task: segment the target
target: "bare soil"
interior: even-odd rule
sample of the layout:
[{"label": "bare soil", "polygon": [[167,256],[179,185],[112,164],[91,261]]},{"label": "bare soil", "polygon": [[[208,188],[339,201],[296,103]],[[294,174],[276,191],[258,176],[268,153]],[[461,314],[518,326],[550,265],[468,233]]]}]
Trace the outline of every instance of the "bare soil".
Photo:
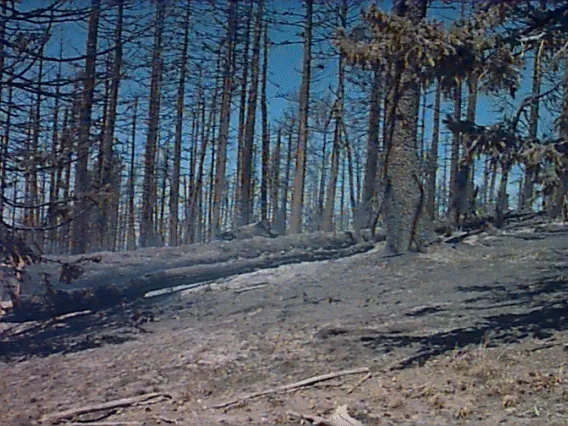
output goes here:
[{"label": "bare soil", "polygon": [[[512,225],[501,231],[472,236],[455,245],[437,244],[426,253],[384,257],[380,246],[369,252],[331,261],[296,264],[240,275],[202,287],[164,294],[105,311],[56,318],[49,321],[19,324],[0,322],[0,424],[8,426],[35,424],[55,412],[152,393],[159,394],[142,402],[93,412],[61,420],[99,424],[260,425],[299,425],[302,420],[297,415],[329,417],[338,406],[347,405],[349,414],[365,425],[522,424],[541,425],[568,425],[568,227],[558,224]],[[366,367],[368,371],[310,383],[285,390],[280,387],[316,376]],[[242,396],[271,389],[276,391],[247,399]]]}]

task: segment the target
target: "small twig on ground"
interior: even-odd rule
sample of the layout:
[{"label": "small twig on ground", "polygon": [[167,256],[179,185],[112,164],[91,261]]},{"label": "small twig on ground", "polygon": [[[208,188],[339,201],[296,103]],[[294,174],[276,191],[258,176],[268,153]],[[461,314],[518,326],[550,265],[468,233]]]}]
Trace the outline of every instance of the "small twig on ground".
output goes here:
[{"label": "small twig on ground", "polygon": [[368,374],[357,382],[347,393],[347,394],[351,394],[355,389],[361,385],[367,380],[372,377],[372,373],[368,373]]},{"label": "small twig on ground", "polygon": [[234,293],[237,294],[243,293],[249,291],[256,290],[268,286],[268,283],[261,283],[263,284],[259,284],[234,290]]},{"label": "small twig on ground", "polygon": [[132,397],[124,398],[112,401],[80,407],[70,409],[55,413],[44,415],[40,420],[40,422],[49,422],[53,423],[62,421],[62,420],[89,413],[110,409],[129,406],[160,397],[170,397],[169,395],[161,393],[151,393]]},{"label": "small twig on ground", "polygon": [[369,372],[368,368],[367,367],[350,370],[346,370],[313,377],[297,382],[271,389],[247,394],[230,401],[213,406],[213,408],[225,408],[247,400],[271,394],[283,392],[308,386],[312,385],[316,383],[347,375],[360,374]]}]

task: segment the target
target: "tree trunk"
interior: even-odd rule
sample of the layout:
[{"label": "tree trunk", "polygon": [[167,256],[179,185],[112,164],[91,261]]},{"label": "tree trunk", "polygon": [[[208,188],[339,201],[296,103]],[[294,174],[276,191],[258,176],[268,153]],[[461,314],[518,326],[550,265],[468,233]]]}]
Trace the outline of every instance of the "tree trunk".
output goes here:
[{"label": "tree trunk", "polygon": [[437,212],[436,205],[436,186],[438,162],[438,151],[440,128],[440,117],[441,95],[441,84],[439,80],[436,83],[436,87],[434,104],[434,108],[432,141],[430,151],[428,167],[427,200],[426,204],[428,215],[430,220],[434,220]]},{"label": "tree trunk", "polygon": [[[551,211],[553,217],[558,217],[562,212],[563,206],[565,201],[564,198],[568,192],[568,172],[566,166],[566,160],[563,164],[557,168],[557,172],[559,180],[554,192],[553,205]],[[568,140],[568,60],[566,60],[564,66],[565,66],[562,85],[563,94],[562,99],[562,110],[558,120],[559,126],[559,135],[564,141]]]},{"label": "tree trunk", "polygon": [[165,148],[163,169],[162,183],[160,200],[159,205],[160,210],[159,213],[159,218],[158,235],[160,243],[163,246],[165,242],[166,227],[165,222],[165,207],[167,203],[167,185],[169,178],[168,174],[169,166],[169,149]]},{"label": "tree trunk", "polygon": [[349,202],[350,202],[352,218],[354,219],[357,207],[357,203],[355,189],[354,165],[353,164],[353,154],[351,145],[348,138],[346,129],[344,124],[342,120],[343,137],[344,139],[343,143],[346,149],[347,157],[346,159],[347,163],[347,170],[349,182]]},{"label": "tree trunk", "polygon": [[[535,53],[533,64],[532,89],[532,95],[534,98],[531,103],[530,110],[529,126],[528,135],[529,139],[537,140],[538,132],[539,109],[540,103],[538,97],[541,91],[541,59],[544,48],[544,41],[541,41],[539,48]],[[534,201],[534,182],[538,165],[527,164],[522,195],[522,208],[531,209]]]},{"label": "tree trunk", "polygon": [[267,23],[264,27],[263,52],[262,80],[261,95],[262,130],[262,172],[260,205],[261,209],[261,221],[268,221],[268,194],[270,177],[269,173],[270,167],[270,130],[268,124],[267,88],[268,54],[268,46],[269,42],[268,37],[268,26]]},{"label": "tree trunk", "polygon": [[[57,85],[55,93],[56,94],[53,115],[52,151],[56,159],[56,163],[50,174],[49,208],[48,211],[48,225],[50,229],[48,233],[48,237],[51,253],[55,249],[57,241],[57,226],[58,219],[57,204],[58,200],[60,179],[58,177],[61,172],[62,167],[61,165],[63,153],[62,145],[60,143],[60,131],[59,127],[60,105],[60,89]],[[62,61],[58,65],[57,78],[62,79]],[[63,55],[63,40],[61,38],[59,54],[60,61]],[[2,217],[1,210],[0,217]]]},{"label": "tree trunk", "polygon": [[294,181],[292,196],[292,207],[289,230],[291,234],[296,234],[301,232],[302,228],[302,216],[307,146],[309,130],[308,128],[309,102],[311,75],[313,11],[314,0],[306,0],[306,12],[304,30],[304,41],[303,64],[302,78],[299,97],[299,114],[298,141]]},{"label": "tree trunk", "polygon": [[136,179],[135,172],[135,162],[136,160],[135,155],[137,119],[138,99],[137,97],[134,99],[131,136],[130,167],[128,185],[129,189],[128,194],[128,204],[127,249],[130,250],[135,250],[136,248],[135,213],[135,183]]},{"label": "tree trunk", "polygon": [[489,185],[490,167],[490,161],[487,155],[484,159],[483,176],[483,182],[481,188],[481,192],[480,196],[482,203],[484,211],[487,212],[488,194]]},{"label": "tree trunk", "polygon": [[115,48],[112,69],[112,74],[110,92],[110,100],[105,127],[103,147],[102,181],[103,187],[107,187],[110,192],[110,196],[104,198],[102,209],[102,231],[103,249],[108,250],[112,248],[116,236],[108,230],[115,231],[117,218],[114,213],[118,207],[112,204],[113,194],[119,189],[112,185],[113,175],[115,175],[114,148],[113,144],[116,121],[119,91],[119,87],[121,79],[122,57],[122,32],[124,12],[124,4],[121,0],[117,5],[117,18],[114,38]]},{"label": "tree trunk", "polygon": [[190,15],[190,0],[187,0],[184,24],[184,34],[180,58],[180,69],[177,98],[175,139],[171,190],[169,202],[170,217],[169,224],[169,246],[177,246],[179,243],[178,238],[179,234],[178,223],[179,197],[180,181],[181,151],[183,132],[184,102],[185,94],[185,84],[187,68],[187,62],[189,43]]},{"label": "tree trunk", "polygon": [[281,142],[281,127],[279,127],[277,132],[276,143],[272,156],[271,175],[271,196],[272,218],[272,226],[275,230],[277,227],[277,218],[279,210],[279,202],[280,180],[280,173]]},{"label": "tree trunk", "polygon": [[[240,84],[240,100],[238,124],[238,135],[237,166],[236,175],[237,183],[235,186],[235,208],[233,212],[233,220],[237,219],[240,213],[237,209],[239,205],[238,200],[241,200],[241,186],[239,180],[241,175],[245,132],[245,123],[247,108],[247,97],[249,62],[250,38],[251,28],[254,12],[253,1],[247,5],[248,8],[244,39],[244,44],[242,56],[242,74]],[[237,225],[234,221],[233,226]]]},{"label": "tree trunk", "polygon": [[[468,135],[461,136],[462,159],[458,162],[458,165],[453,183],[454,183],[453,195],[450,207],[450,211],[454,213],[451,217],[454,221],[456,226],[460,226],[460,218],[470,213],[474,206],[474,178],[473,173],[474,159],[470,151],[470,147],[472,143],[472,137]],[[468,99],[466,113],[466,120],[471,123],[475,122],[476,109],[477,105],[477,96],[478,84],[477,75],[474,71],[468,78]]]},{"label": "tree trunk", "polygon": [[91,0],[91,7],[87,39],[85,67],[85,77],[83,81],[83,98],[81,103],[78,135],[77,160],[75,176],[75,193],[74,220],[72,224],[72,254],[80,254],[86,251],[89,239],[88,230],[88,217],[87,210],[90,206],[86,197],[89,190],[88,160],[91,130],[91,117],[94,98],[97,48],[98,29],[100,10],[100,0]]},{"label": "tree trunk", "polygon": [[490,159],[490,164],[491,174],[489,187],[488,200],[488,204],[494,204],[496,200],[495,199],[495,190],[497,177],[498,165],[496,160],[492,159]]},{"label": "tree trunk", "polygon": [[214,187],[214,191],[210,232],[210,236],[216,236],[221,228],[221,206],[226,188],[226,157],[229,129],[231,109],[232,88],[233,74],[233,59],[236,30],[236,0],[229,0],[228,11],[228,19],[229,23],[227,31],[227,37],[225,57],[223,87],[220,116],[220,124],[218,146],[218,151],[216,157]]},{"label": "tree trunk", "polygon": [[[217,80],[212,99],[206,131],[202,136],[201,141],[201,145],[199,153],[199,160],[197,168],[195,182],[192,183],[188,205],[188,214],[189,230],[188,228],[189,237],[188,242],[192,243],[196,241],[200,241],[199,235],[201,232],[201,219],[202,209],[201,196],[203,192],[203,185],[204,167],[209,141],[215,139],[215,129],[217,113],[217,104],[219,88],[220,87],[219,80]],[[196,230],[196,220],[198,225]]]},{"label": "tree trunk", "polygon": [[[39,154],[40,146],[42,111],[41,105],[42,99],[41,95],[43,80],[43,67],[44,61],[40,58],[38,66],[38,71],[37,92],[33,115],[32,155],[35,157]],[[31,221],[29,226],[33,228],[37,226],[41,221],[40,214],[40,209],[36,206],[40,204],[39,193],[38,176],[37,169],[33,165],[30,169],[30,195],[29,200],[30,204],[29,213]],[[44,241],[43,232],[39,231],[32,231],[29,235],[29,242],[34,244],[41,248]],[[40,50],[40,55],[43,54],[43,46]]]},{"label": "tree trunk", "polygon": [[[211,143],[211,150],[210,164],[209,177],[209,182],[206,199],[207,201],[207,213],[208,221],[207,219],[208,226],[206,235],[205,237],[207,242],[216,236],[222,225],[221,219],[222,207],[221,205],[222,199],[217,202],[215,198],[216,190],[216,170],[217,153],[215,144]],[[219,225],[217,228],[213,221],[216,221]],[[215,216],[218,208],[218,214],[217,219]],[[224,184],[226,188],[226,180]],[[224,195],[224,192],[220,195]]]},{"label": "tree trunk", "polygon": [[[333,216],[335,205],[335,201],[340,164],[339,164],[341,155],[340,148],[340,129],[337,120],[334,132],[334,139],[331,157],[330,181],[327,185],[326,198],[322,221],[322,231],[332,232],[334,227],[333,222]],[[339,114],[336,110],[335,115]]]},{"label": "tree trunk", "polygon": [[[9,130],[10,126],[6,123],[4,138],[0,142],[0,223],[1,225],[4,218],[4,201],[6,184],[7,178],[6,165],[9,143]],[[1,0],[0,5],[0,40],[5,40],[7,13],[8,0]],[[0,55],[0,105],[3,100],[3,91],[4,87],[3,83],[4,79],[4,67],[6,55]],[[8,114],[5,121],[9,122],[11,114]],[[12,104],[11,99],[9,99],[8,108]],[[9,89],[9,90],[11,94],[11,89]]]},{"label": "tree trunk", "polygon": [[251,67],[251,83],[249,87],[247,116],[246,119],[244,140],[242,154],[242,160],[240,182],[241,187],[240,191],[241,197],[237,202],[238,218],[235,222],[238,226],[249,224],[252,219],[252,190],[254,139],[258,92],[261,36],[263,24],[264,6],[264,0],[259,0],[257,7],[257,14],[256,18],[252,52]]},{"label": "tree trunk", "polygon": [[159,124],[161,99],[162,59],[162,44],[166,6],[164,2],[157,2],[156,7],[154,25],[155,30],[154,37],[154,43],[152,57],[152,65],[149,98],[149,110],[147,140],[145,150],[143,187],[140,232],[140,239],[139,243],[141,247],[153,246],[157,244],[153,211],[156,200],[155,169]]},{"label": "tree trunk", "polygon": [[[420,88],[417,82],[412,69],[406,68],[405,64],[398,62],[394,68],[395,95],[393,100],[396,108],[392,140],[388,148],[386,164],[385,217],[387,236],[387,249],[395,253],[401,253],[409,251],[414,243],[418,250],[422,250],[425,243],[428,222],[424,213],[425,197],[419,173],[419,161],[416,142],[417,134],[416,124],[420,95]],[[406,16],[412,23],[417,23],[425,17],[427,4],[424,0],[411,3],[405,0],[398,0],[393,3],[393,9],[396,14]]]},{"label": "tree trunk", "polygon": [[[447,216],[451,219],[456,197],[456,179],[458,174],[461,142],[461,135],[459,132],[455,132],[452,136],[451,154],[450,173],[450,191],[449,200],[450,200],[447,212]],[[462,82],[458,80],[453,90],[454,102],[454,120],[462,120]]]},{"label": "tree trunk", "polygon": [[288,198],[289,192],[290,175],[291,173],[293,150],[293,133],[295,125],[293,121],[288,134],[288,147],[286,163],[286,167],[283,188],[282,187],[281,205],[276,223],[276,229],[279,234],[284,234],[286,230],[287,220]]},{"label": "tree trunk", "polygon": [[[6,169],[9,144],[11,136],[11,129],[12,125],[11,121],[13,105],[12,101],[13,95],[12,85],[8,87],[7,112],[4,131],[2,138],[2,142],[0,145],[0,187],[0,203],[0,225],[4,219],[4,204],[5,190],[8,178]],[[1,98],[2,89],[0,86],[0,100]],[[0,82],[2,78],[0,73]],[[0,67],[1,65],[1,59],[0,61]],[[16,192],[14,189],[14,195]]]},{"label": "tree trunk", "polygon": [[343,158],[341,170],[342,177],[341,178],[340,204],[340,224],[339,229],[344,231],[345,227],[345,222],[346,212],[345,205],[346,205],[345,201],[346,199],[345,195],[346,179],[346,156],[343,154]]},{"label": "tree trunk", "polygon": [[[478,76],[476,71],[470,74],[468,81],[468,98],[466,112],[466,121],[474,123],[476,119],[476,115],[478,95]],[[474,159],[470,153],[470,149],[473,143],[473,139],[470,135],[462,140],[463,146],[463,151],[462,159],[468,164],[470,164],[468,179],[473,185],[474,179]]]},{"label": "tree trunk", "polygon": [[369,104],[369,109],[367,133],[367,156],[366,160],[361,211],[361,223],[360,227],[371,227],[374,220],[374,216],[373,209],[376,204],[375,200],[377,192],[378,161],[379,159],[379,132],[380,110],[380,100],[381,74],[379,70],[375,70],[373,76],[373,81]]},{"label": "tree trunk", "polygon": [[502,170],[501,177],[497,199],[496,206],[496,223],[499,228],[503,225],[505,216],[509,208],[508,203],[508,195],[507,190],[509,174],[511,166],[510,160],[505,160],[501,165]]}]

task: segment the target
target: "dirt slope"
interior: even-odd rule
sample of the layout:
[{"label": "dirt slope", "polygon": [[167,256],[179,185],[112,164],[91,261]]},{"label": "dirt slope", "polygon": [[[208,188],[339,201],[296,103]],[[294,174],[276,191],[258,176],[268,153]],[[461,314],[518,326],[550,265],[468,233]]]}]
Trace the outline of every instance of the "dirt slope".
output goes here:
[{"label": "dirt slope", "polygon": [[[328,416],[338,406],[346,404],[351,415],[366,425],[515,424],[568,424],[568,334],[566,330],[568,311],[568,227],[543,225],[472,237],[459,244],[433,246],[429,253],[383,258],[379,247],[371,252],[337,260],[286,266],[234,277],[202,289],[159,296],[109,311],[32,324],[0,324],[0,425],[30,424],[44,414],[154,392],[166,395],[138,405],[86,414],[80,418],[126,424],[234,425],[301,424],[290,412]],[[252,392],[267,390],[315,376],[367,366],[370,372],[344,376],[284,392],[273,393],[218,409],[212,407]]]}]

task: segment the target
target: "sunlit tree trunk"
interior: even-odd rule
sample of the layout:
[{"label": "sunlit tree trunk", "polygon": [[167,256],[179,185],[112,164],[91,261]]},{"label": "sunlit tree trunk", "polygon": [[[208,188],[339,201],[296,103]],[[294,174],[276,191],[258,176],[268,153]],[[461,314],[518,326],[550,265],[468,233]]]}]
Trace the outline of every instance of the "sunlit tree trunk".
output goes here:
[{"label": "sunlit tree trunk", "polygon": [[271,189],[272,225],[275,229],[277,225],[277,219],[279,208],[280,175],[281,148],[282,144],[281,137],[281,127],[279,127],[277,131],[276,142],[272,156],[271,173]]},{"label": "sunlit tree trunk", "polygon": [[229,134],[229,129],[231,109],[232,88],[233,74],[233,59],[236,28],[236,0],[229,0],[228,11],[228,20],[227,39],[224,65],[224,74],[220,116],[220,124],[218,146],[218,151],[216,157],[214,185],[214,195],[212,198],[212,211],[210,231],[210,236],[216,236],[221,227],[221,207],[226,189],[226,177],[227,145]]},{"label": "sunlit tree trunk", "polygon": [[263,15],[264,13],[264,0],[259,0],[257,10],[253,43],[251,63],[251,83],[249,87],[248,101],[248,105],[242,154],[242,160],[240,181],[241,189],[240,191],[241,199],[237,201],[237,207],[239,219],[236,222],[237,226],[250,223],[252,218],[252,200],[253,194],[252,190],[254,139],[255,129],[260,67],[260,50]]},{"label": "sunlit tree trunk", "polygon": [[[405,64],[399,62],[395,64],[393,72],[395,88],[394,105],[396,109],[392,140],[388,150],[386,158],[385,219],[387,234],[387,249],[395,253],[409,252],[413,245],[419,250],[423,249],[425,236],[428,229],[428,220],[425,214],[425,195],[420,176],[419,163],[416,140],[417,136],[416,121],[420,96],[420,87],[411,69],[407,69]],[[426,13],[427,3],[422,0],[415,2],[403,0],[393,1],[393,10],[396,14],[405,16],[412,22],[416,23],[423,19]]]},{"label": "sunlit tree trunk", "polygon": [[308,133],[309,102],[311,75],[312,47],[313,9],[314,4],[313,0],[306,0],[306,9],[304,31],[304,41],[303,64],[302,78],[299,97],[299,114],[298,141],[296,157],[295,173],[292,194],[292,207],[289,230],[290,234],[296,234],[301,232],[302,228],[302,217],[304,189]]},{"label": "sunlit tree trunk", "polygon": [[436,183],[437,179],[438,157],[440,126],[441,87],[441,82],[437,80],[436,84],[434,104],[434,109],[432,137],[428,166],[427,183],[427,200],[426,205],[428,214],[430,219],[434,221],[437,210],[436,207]]}]

